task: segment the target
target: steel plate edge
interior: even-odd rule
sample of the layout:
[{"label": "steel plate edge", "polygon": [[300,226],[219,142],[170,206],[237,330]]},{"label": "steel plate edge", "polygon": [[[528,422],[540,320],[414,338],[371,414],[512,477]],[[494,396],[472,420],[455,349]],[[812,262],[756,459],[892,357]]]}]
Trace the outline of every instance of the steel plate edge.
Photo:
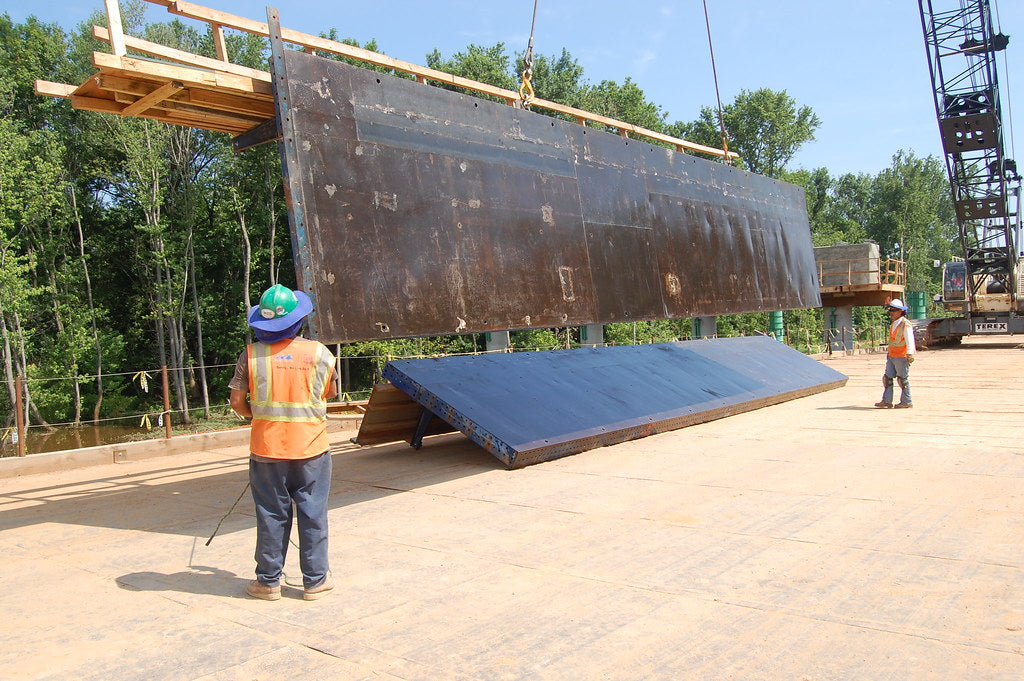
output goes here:
[{"label": "steel plate edge", "polygon": [[312,259],[309,249],[309,237],[307,232],[302,183],[293,170],[301,167],[295,140],[295,127],[291,116],[285,50],[278,9],[267,6],[267,17],[271,49],[271,64],[272,87],[278,131],[278,144],[281,160],[284,191],[290,226],[293,258],[299,263],[296,269],[298,287],[309,295],[313,304],[313,310],[307,318],[311,334],[315,338],[319,338],[320,332],[317,310],[317,296],[311,285],[313,280]]},{"label": "steel plate edge", "polygon": [[381,375],[426,409],[432,412],[434,416],[443,420],[500,460],[510,469],[516,467],[517,451],[508,444],[470,419],[460,415],[454,407],[432,393],[416,381],[412,379],[388,362]]}]

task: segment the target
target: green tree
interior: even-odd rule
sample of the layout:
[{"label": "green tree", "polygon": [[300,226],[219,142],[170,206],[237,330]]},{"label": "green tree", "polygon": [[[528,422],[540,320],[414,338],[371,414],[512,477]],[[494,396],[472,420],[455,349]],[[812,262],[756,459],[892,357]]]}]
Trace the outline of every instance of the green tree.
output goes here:
[{"label": "green tree", "polygon": [[664,131],[667,114],[659,105],[649,101],[641,88],[633,81],[627,77],[622,84],[609,80],[602,81],[599,85],[586,87],[582,94],[582,108],[592,113],[599,114],[658,132]]},{"label": "green tree", "polygon": [[[54,132],[46,130],[25,130],[14,120],[0,117],[0,331],[5,378],[12,381],[14,372],[26,377],[36,374],[38,356],[46,337],[45,333],[30,333],[51,328],[51,304],[60,325],[59,303],[54,285],[60,244],[52,238],[53,221],[49,218],[62,201],[59,182],[59,145]],[[36,409],[30,392],[26,409]],[[46,421],[36,410],[38,421]]]},{"label": "green tree", "polygon": [[[445,60],[437,49],[426,55],[426,65],[430,68],[509,90],[518,90],[519,83],[510,57],[505,51],[505,43],[498,43],[493,46],[487,47],[471,44],[462,52],[458,52]],[[434,83],[440,87],[490,99],[495,98],[454,86]]]},{"label": "green tree", "polygon": [[953,254],[957,236],[954,214],[945,171],[940,161],[934,155],[922,158],[900,149],[893,157],[891,166],[879,173],[872,186],[868,227],[869,234],[879,245],[883,256],[904,260],[907,264],[908,290],[924,291],[930,294],[938,293],[941,285],[941,269],[933,267],[933,261],[947,262]]},{"label": "green tree", "polygon": [[[753,91],[742,90],[732,103],[724,106],[722,116],[729,140],[729,149],[739,154],[744,166],[752,172],[772,177],[778,176],[802,145],[814,139],[814,134],[822,122],[809,106],[800,106],[786,92],[761,88]],[[699,118],[688,124],[677,123],[673,127],[673,134],[713,147],[721,147],[722,142],[717,111],[711,107],[702,107]]]}]

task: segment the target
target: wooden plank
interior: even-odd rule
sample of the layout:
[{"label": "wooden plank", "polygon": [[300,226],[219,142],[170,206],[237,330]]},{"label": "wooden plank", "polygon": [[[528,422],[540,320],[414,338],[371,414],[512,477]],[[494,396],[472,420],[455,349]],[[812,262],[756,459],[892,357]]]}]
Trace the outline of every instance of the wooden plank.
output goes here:
[{"label": "wooden plank", "polygon": [[[149,118],[160,122],[189,127],[195,127],[228,134],[235,135],[246,130],[245,125],[241,123],[225,124],[219,121],[208,121],[189,118],[170,112],[162,112],[150,111],[139,115],[139,117]],[[72,95],[70,99],[75,109],[116,114],[120,115],[124,105],[113,100],[79,95]]]},{"label": "wooden plank", "polygon": [[[179,102],[187,102],[200,107],[226,112],[242,114],[249,120],[257,121],[273,118],[274,114],[273,103],[264,99],[255,99],[249,96],[237,95],[215,90],[211,90],[198,87],[189,87],[175,100]],[[152,83],[104,73],[97,76],[99,87],[105,90],[122,93],[136,97],[146,96],[158,86]]]},{"label": "wooden plank", "polygon": [[128,77],[138,76],[154,78],[164,82],[177,80],[188,86],[197,86],[217,90],[228,90],[233,92],[250,94],[272,100],[273,94],[270,82],[222,72],[209,71],[191,67],[160,63],[133,57],[121,57],[101,52],[92,52],[93,64],[99,69]]},{"label": "wooden plank", "polygon": [[[378,384],[373,387],[355,442],[360,445],[367,445],[401,441],[411,441],[424,408],[402,391],[390,384]],[[455,431],[450,425],[439,418],[434,418],[427,429],[426,435],[431,435]]]},{"label": "wooden plank", "polygon": [[35,93],[40,95],[64,98],[69,98],[78,86],[41,80],[34,81],[34,89]]},{"label": "wooden plank", "polygon": [[[284,41],[352,58],[368,63],[393,69],[414,75],[421,83],[426,79],[479,92],[511,102],[518,102],[519,96],[517,92],[493,86],[396,59],[361,48],[282,27],[281,36]],[[546,100],[534,99],[530,106],[546,109],[574,117],[599,123],[626,133],[672,144],[676,148],[721,157],[726,154],[723,150],[675,138],[665,134]],[[180,0],[168,6],[168,11],[178,15],[263,36],[269,36],[268,24]],[[728,152],[728,158],[739,158],[735,152]]]},{"label": "wooden plank", "polygon": [[218,60],[226,63],[230,63],[224,35],[223,27],[218,24],[211,24],[211,31]]},{"label": "wooden plank", "polygon": [[[177,100],[163,100],[151,106],[146,110],[176,115],[181,119],[203,124],[194,127],[206,127],[208,123],[226,124],[246,130],[265,122],[264,120],[253,116],[215,110],[193,105]],[[125,105],[135,104],[138,100],[130,95],[118,92],[114,92],[114,100]]]},{"label": "wooden plank", "polygon": [[222,111],[244,114],[255,120],[264,120],[274,118],[274,107],[272,102],[240,97],[223,92],[194,87],[189,89],[186,95],[190,103],[199,106],[216,109]]},{"label": "wooden plank", "polygon": [[162,104],[170,111],[174,111],[184,116],[194,117],[199,120],[216,121],[221,121],[239,125],[243,131],[259,125],[267,120],[256,116],[216,110],[190,104],[175,100]]},{"label": "wooden plank", "polygon": [[152,92],[142,97],[125,107],[119,114],[123,116],[135,116],[149,109],[180,92],[185,87],[181,82],[172,81],[161,86]]},{"label": "wooden plank", "polygon": [[[196,95],[191,88],[196,87],[218,94],[247,94],[271,102],[273,98],[269,73],[227,62],[226,47],[217,45],[219,59],[213,59],[156,44],[115,31],[115,38],[134,50],[178,62],[184,66],[167,65],[131,57],[94,52],[93,61],[95,66],[109,73],[115,72],[129,79],[152,78],[164,83],[178,81],[189,87],[194,104],[259,117],[272,115],[267,108],[249,100],[218,99],[215,95]],[[519,100],[517,93],[406,62],[350,45],[287,29],[282,29],[283,40],[307,47],[307,52],[318,49],[412,74],[420,84],[431,80],[497,97],[511,104]],[[623,137],[638,136],[670,144],[678,151],[693,151],[723,157],[723,151],[542,99],[535,99],[531,105],[568,115],[580,123],[591,121],[613,128]],[[178,15],[210,22],[214,29],[216,43],[218,33],[223,43],[223,26],[266,36],[269,32],[266,24],[186,2],[170,0],[149,0]],[[39,81],[43,90],[39,94],[66,98],[77,89],[71,86]],[[102,27],[93,26],[95,38],[112,42],[112,32]],[[739,158],[734,152],[729,152],[729,158]],[[116,0],[105,0],[116,8]],[[115,46],[115,53],[125,51]],[[78,94],[83,95],[80,85]]]},{"label": "wooden plank", "polygon": [[126,46],[118,0],[104,0],[105,9],[110,30],[110,42],[114,55],[118,56],[122,56],[126,55]]},{"label": "wooden plank", "polygon": [[[270,74],[267,72],[191,53],[130,36],[124,36],[126,46],[139,52],[176,62],[188,66],[193,66],[270,82]],[[93,36],[98,40],[109,42],[109,32],[104,27],[93,26]]]}]

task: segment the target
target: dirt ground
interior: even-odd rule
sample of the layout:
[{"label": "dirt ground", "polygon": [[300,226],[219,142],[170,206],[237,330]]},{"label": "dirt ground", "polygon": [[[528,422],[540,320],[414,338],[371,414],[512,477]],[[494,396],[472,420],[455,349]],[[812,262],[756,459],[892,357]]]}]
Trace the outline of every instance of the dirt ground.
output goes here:
[{"label": "dirt ground", "polygon": [[[403,444],[359,448],[347,441],[353,431],[335,432],[330,522],[335,594],[311,603],[290,587],[278,602],[253,601],[242,594],[253,569],[254,523],[247,493],[208,548],[204,543],[246,484],[245,445],[0,479],[0,553],[11,578],[0,596],[0,679],[349,680],[724,680],[851,681],[951,679],[1018,681],[1024,677],[1024,386],[1024,350],[1015,343],[974,340],[959,348],[923,352],[911,370],[915,409],[877,410],[884,356],[860,355],[822,360],[850,378],[847,387],[713,422],[512,471],[458,434],[429,438],[418,452]],[[289,555],[288,581],[299,581],[296,555]]]}]

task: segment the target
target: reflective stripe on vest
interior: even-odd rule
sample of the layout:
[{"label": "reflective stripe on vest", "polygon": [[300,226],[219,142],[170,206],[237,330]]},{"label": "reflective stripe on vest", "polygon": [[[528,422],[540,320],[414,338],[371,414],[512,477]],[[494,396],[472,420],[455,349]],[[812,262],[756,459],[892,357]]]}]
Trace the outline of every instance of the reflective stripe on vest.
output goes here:
[{"label": "reflective stripe on vest", "polygon": [[[253,343],[250,347],[249,360],[252,385],[250,400],[253,418],[277,422],[322,422],[326,417],[326,402],[323,397],[334,362],[329,350],[318,342],[295,338],[288,344]],[[305,381],[309,399],[301,402],[282,401],[279,394],[275,394],[275,383],[290,380]],[[298,357],[306,357],[312,360],[310,367],[296,366],[297,371],[290,375],[274,371],[275,346],[280,346],[279,363],[287,357],[287,361],[301,361]],[[288,395],[287,386],[278,385],[279,391]]]},{"label": "reflective stripe on vest", "polygon": [[905,334],[906,318],[899,318],[901,319],[890,328],[888,354],[891,357],[907,357],[907,342]]}]

